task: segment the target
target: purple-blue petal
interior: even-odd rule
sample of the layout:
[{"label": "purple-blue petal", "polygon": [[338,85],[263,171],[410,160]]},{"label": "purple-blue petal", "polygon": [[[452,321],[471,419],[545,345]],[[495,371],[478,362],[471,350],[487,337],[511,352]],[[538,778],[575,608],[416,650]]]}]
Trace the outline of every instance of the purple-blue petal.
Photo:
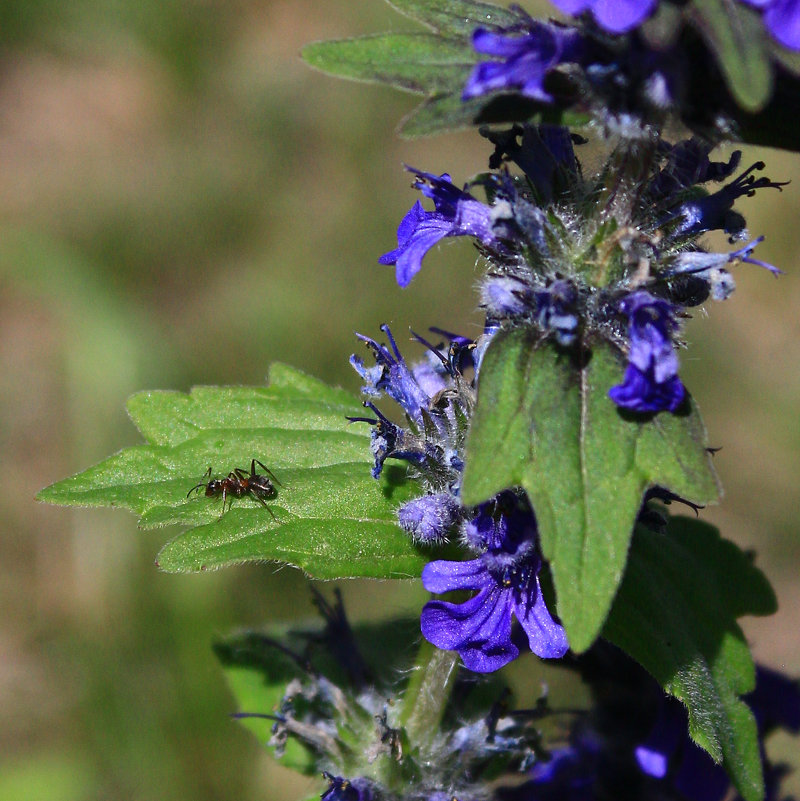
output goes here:
[{"label": "purple-blue petal", "polygon": [[764,21],[767,28],[775,39],[781,44],[792,50],[800,50],[800,2],[796,0],[775,0],[764,10]]},{"label": "purple-blue petal", "polygon": [[544,88],[544,81],[548,72],[557,65],[577,58],[582,45],[581,35],[575,30],[531,20],[525,32],[514,30],[499,32],[479,28],[473,34],[473,46],[476,51],[503,60],[478,63],[473,70],[462,93],[463,100],[495,91],[517,91],[540,102],[551,102],[553,98]]},{"label": "purple-blue petal", "polygon": [[422,572],[422,582],[425,589],[430,592],[437,594],[448,592],[452,590],[477,590],[490,585],[492,581],[481,560],[477,559],[461,562],[438,560],[427,564]]},{"label": "purple-blue petal", "polygon": [[653,12],[659,0],[551,0],[561,11],[572,16],[577,16],[587,11],[591,11],[599,26],[609,33],[617,34],[626,32],[636,27]]},{"label": "purple-blue petal", "polygon": [[421,268],[423,259],[429,250],[442,239],[452,234],[454,229],[454,222],[443,217],[436,212],[426,212],[418,200],[403,219],[398,229],[398,247],[382,255],[379,259],[379,263],[387,265],[396,264],[396,279],[399,287],[406,287]]},{"label": "purple-blue petal", "polygon": [[639,412],[675,411],[683,401],[685,390],[677,374],[679,365],[672,341],[672,337],[677,327],[672,305],[663,299],[655,297],[644,291],[637,291],[626,297],[620,304],[621,311],[628,316],[630,343],[629,359],[623,383],[610,388],[609,396],[618,406]]},{"label": "purple-blue petal", "polygon": [[[537,576],[530,581],[527,592],[515,603],[514,610],[516,616],[528,636],[529,645],[533,653],[542,658],[560,658],[565,654],[569,646],[564,628],[553,619],[548,610],[541,592],[541,587]],[[530,600],[535,591],[535,601],[531,605]]]},{"label": "purple-blue petal", "polygon": [[378,262],[387,265],[396,265],[396,280],[400,287],[406,287],[421,268],[422,261],[429,250],[442,239],[449,236],[474,236],[488,246],[494,239],[491,223],[491,209],[464,191],[453,185],[447,173],[440,176],[406,167],[418,177],[413,186],[434,201],[435,211],[427,212],[418,200],[400,222],[397,233],[398,247],[380,256]]},{"label": "purple-blue petal", "polygon": [[685,389],[679,377],[675,376],[664,383],[658,384],[651,373],[644,373],[633,364],[629,364],[626,370],[623,383],[612,387],[609,391],[609,396],[614,403],[623,408],[642,413],[665,411],[675,412],[680,406],[685,396]]},{"label": "purple-blue petal", "polygon": [[512,606],[510,594],[495,587],[486,586],[481,592],[463,604],[454,604],[442,601],[430,601],[424,607],[421,616],[421,631],[428,641],[442,649],[458,650],[465,667],[476,672],[491,672],[504,666],[519,655],[519,650],[511,641],[511,618]]},{"label": "purple-blue petal", "polygon": [[800,0],[741,0],[746,4],[762,10],[764,23],[769,32],[779,43],[792,50],[800,50]]}]

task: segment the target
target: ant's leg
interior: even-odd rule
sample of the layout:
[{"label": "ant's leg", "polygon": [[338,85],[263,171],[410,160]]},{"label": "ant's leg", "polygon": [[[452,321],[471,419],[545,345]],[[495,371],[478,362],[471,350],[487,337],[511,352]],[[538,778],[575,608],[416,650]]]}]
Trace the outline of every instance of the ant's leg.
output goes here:
[{"label": "ant's leg", "polygon": [[280,486],[282,486],[281,482],[276,478],[273,472],[262,463],[260,461],[253,459],[251,469],[251,474],[254,475],[255,473],[255,464],[257,464],[269,475],[272,480]]}]

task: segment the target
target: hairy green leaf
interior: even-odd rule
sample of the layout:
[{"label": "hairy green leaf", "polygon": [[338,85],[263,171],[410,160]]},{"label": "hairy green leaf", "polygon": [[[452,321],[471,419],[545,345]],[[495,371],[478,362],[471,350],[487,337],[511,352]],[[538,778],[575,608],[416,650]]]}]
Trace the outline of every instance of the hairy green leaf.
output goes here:
[{"label": "hairy green leaf", "polygon": [[731,3],[724,0],[692,0],[690,14],[694,25],[698,28],[715,55],[730,90],[739,105],[747,112],[756,112],[766,105],[772,92],[773,76],[767,44],[767,36],[759,12],[740,3]]},{"label": "hairy green leaf", "polygon": [[587,124],[588,116],[577,112],[553,109],[517,94],[498,94],[461,101],[460,89],[458,93],[444,94],[429,98],[410,112],[400,124],[400,133],[407,137],[426,136],[465,128],[476,125],[532,121],[579,126]]},{"label": "hairy green leaf", "polygon": [[[250,631],[233,635],[214,644],[214,651],[221,663],[237,705],[237,713],[248,715],[272,715],[279,712],[282,698],[290,681],[297,678],[312,686],[316,676],[322,675],[343,689],[353,688],[357,694],[364,682],[372,681],[388,695],[398,694],[398,672],[409,660],[408,644],[418,636],[419,624],[417,618],[357,624],[352,629],[353,639],[342,643],[346,630],[327,631],[317,622],[270,632],[269,635]],[[319,766],[313,746],[302,744],[292,736],[287,742],[285,753],[279,754],[282,764],[308,775],[318,772]],[[274,721],[268,718],[244,716],[239,721],[263,742],[269,742]],[[353,733],[341,732],[345,751]],[[337,646],[347,652],[337,661]],[[369,724],[373,725],[372,716],[368,714]]]},{"label": "hairy green leaf", "polygon": [[[149,443],[124,450],[77,475],[52,485],[39,493],[39,500],[66,505],[124,507],[137,513],[144,529],[179,523],[193,527],[166,545],[157,559],[162,569],[173,572],[202,570],[251,561],[275,560],[296,566],[319,578],[362,576],[389,578],[418,576],[426,560],[396,524],[396,508],[416,492],[401,468],[387,468],[379,481],[372,479],[368,426],[349,424],[345,417],[362,411],[356,397],[278,364],[271,370],[269,387],[197,387],[188,394],[176,392],[144,392],[130,398],[129,413]],[[252,458],[263,462],[276,477],[276,496],[264,506],[253,496],[226,499],[204,496],[207,468],[216,477],[224,477],[236,467],[249,473]]]},{"label": "hairy green leaf", "polygon": [[380,34],[348,39],[317,42],[307,45],[302,52],[303,57],[310,66],[341,77],[362,81],[388,84],[404,91],[432,95],[454,92],[460,93],[477,58],[468,41],[445,38],[437,34],[417,33],[413,34]]},{"label": "hairy green leaf", "polygon": [[[288,683],[303,672],[301,668],[290,655],[276,646],[276,640],[256,633],[246,632],[214,644],[214,652],[222,665],[227,682],[236,702],[236,714],[248,716],[239,718],[240,723],[257,737],[260,742],[267,744],[271,741],[274,720],[260,715],[273,715],[280,711],[280,703]],[[281,758],[284,765],[305,775],[314,775],[316,771],[316,762],[314,753],[293,738],[287,742]]]},{"label": "hairy green leaf", "polygon": [[775,595],[762,573],[753,566],[751,558],[730,542],[722,540],[714,527],[688,518],[672,518],[664,535],[639,526],[633,538],[628,567],[602,634],[640,662],[666,690],[687,706],[691,738],[727,769],[742,796],[749,801],[759,801],[764,795],[756,726],[751,711],[738,697],[754,689],[755,673],[750,651],[735,618],[747,614],[772,614],[776,608]]},{"label": "hairy green leaf", "polygon": [[506,8],[475,0],[386,0],[389,4],[402,14],[425,25],[433,30],[446,35],[456,35],[469,36],[476,27],[499,28],[513,25],[519,21],[519,15]]},{"label": "hairy green leaf", "polygon": [[462,500],[469,505],[480,503],[507,487],[520,486],[527,491],[536,514],[544,556],[550,561],[560,614],[573,649],[579,652],[591,646],[603,625],[624,572],[629,542],[645,490],[659,485],[695,503],[715,501],[719,491],[706,447],[704,426],[692,401],[680,414],[632,415],[619,410],[607,396],[608,389],[621,380],[625,361],[608,343],[596,342],[584,363],[540,338],[534,330],[516,329],[496,334],[482,362],[477,404],[468,441]]},{"label": "hairy green leaf", "polygon": [[308,65],[340,77],[369,82],[387,84],[403,91],[425,95],[427,99],[401,122],[400,130],[403,135],[411,137],[444,132],[484,123],[504,123],[546,117],[549,122],[558,122],[561,115],[548,107],[513,93],[504,93],[462,101],[461,95],[472,68],[482,59],[471,46],[471,33],[477,26],[500,27],[520,22],[518,13],[488,4],[466,0],[436,0],[430,3],[419,0],[392,0],[392,5],[399,11],[431,28],[435,33],[403,33],[379,34],[341,40],[315,42],[305,47],[302,54]]}]

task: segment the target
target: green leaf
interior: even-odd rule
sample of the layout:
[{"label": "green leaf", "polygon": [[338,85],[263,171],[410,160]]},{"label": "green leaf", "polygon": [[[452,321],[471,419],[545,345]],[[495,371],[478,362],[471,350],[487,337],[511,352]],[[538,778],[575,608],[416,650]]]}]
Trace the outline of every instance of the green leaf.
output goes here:
[{"label": "green leaf", "polygon": [[[349,424],[345,417],[362,412],[357,398],[280,364],[272,368],[269,387],[197,387],[188,394],[176,392],[145,392],[131,397],[128,406],[130,414],[149,444],[128,448],[81,473],[42,490],[38,499],[51,503],[85,506],[120,506],[136,512],[144,529],[174,524],[193,526],[165,546],[157,558],[161,568],[170,572],[197,571],[250,561],[275,560],[296,566],[317,578],[360,576],[390,578],[418,576],[427,559],[396,524],[396,507],[418,492],[399,467],[385,469],[380,481],[372,479],[368,426]],[[225,476],[236,467],[249,471],[251,458],[264,462],[278,479],[277,494],[265,508],[252,496],[230,499],[230,509],[224,510],[220,499],[205,497],[203,490],[209,465],[216,476]]]},{"label": "green leaf", "polygon": [[468,41],[445,38],[436,34],[416,33],[412,34],[381,34],[349,39],[317,42],[307,45],[302,52],[302,56],[310,66],[340,77],[363,81],[388,84],[403,91],[431,95],[454,92],[460,94],[477,57]]},{"label": "green leaf", "polygon": [[511,26],[519,22],[519,15],[508,9],[492,4],[470,0],[387,0],[391,6],[404,15],[425,25],[435,31],[448,35],[470,36],[476,27],[497,28]]},{"label": "green leaf", "polygon": [[759,12],[740,3],[731,3],[724,0],[692,0],[689,13],[693,23],[714,53],[730,90],[738,104],[747,112],[756,112],[766,105],[772,92],[773,77],[768,48],[767,37]]},{"label": "green leaf", "polygon": [[590,646],[603,626],[624,571],[629,543],[644,491],[653,486],[662,486],[700,505],[717,499],[719,489],[706,447],[705,429],[694,404],[688,400],[688,411],[679,414],[633,415],[620,411],[607,396],[609,388],[623,379],[624,359],[607,342],[594,343],[590,358],[580,365],[569,354],[541,341],[533,330],[516,329],[496,334],[482,362],[477,404],[468,440],[462,499],[468,505],[478,504],[506,488],[519,485],[527,491],[536,514],[544,556],[551,563],[558,609],[574,651],[581,652]]},{"label": "green leaf", "polygon": [[483,57],[476,53],[471,44],[471,33],[479,26],[499,28],[520,23],[520,14],[490,4],[465,0],[391,0],[391,4],[400,12],[432,29],[434,33],[387,33],[340,40],[315,42],[305,47],[301,54],[310,66],[343,78],[385,84],[407,92],[425,95],[427,99],[403,119],[399,131],[408,138],[457,130],[476,125],[531,121],[548,122],[554,124],[586,124],[586,115],[567,113],[511,92],[499,92],[462,102],[461,96],[471,71]]},{"label": "green leaf", "polygon": [[476,125],[531,121],[577,126],[587,125],[588,117],[581,113],[550,108],[517,94],[502,93],[462,101],[459,88],[458,92],[431,97],[412,110],[400,123],[400,133],[407,137],[424,136],[456,130]]},{"label": "green leaf", "polygon": [[[307,663],[315,675],[322,675],[342,688],[351,686],[353,678],[345,673],[330,647],[317,647],[309,652],[309,644],[324,642],[324,629],[320,623],[272,631],[269,636],[256,632],[245,632],[233,635],[215,644],[214,651],[222,665],[239,713],[274,714],[278,710],[287,685],[293,679],[309,680],[312,676],[306,668]],[[369,678],[389,696],[396,696],[400,690],[398,683],[398,671],[406,667],[409,660],[408,646],[419,634],[419,621],[415,618],[357,624],[352,629],[367,675],[360,678]],[[286,744],[286,753],[280,758],[282,764],[308,775],[319,773],[319,766],[314,751],[291,737]],[[263,742],[269,742],[273,720],[254,717],[244,717],[239,721]],[[300,662],[293,658],[292,653],[301,657]]]},{"label": "green leaf", "polygon": [[751,711],[738,697],[753,690],[756,675],[749,649],[735,618],[747,614],[772,614],[777,602],[769,583],[748,556],[732,543],[722,540],[714,527],[688,518],[672,518],[664,535],[639,526],[634,536],[628,566],[603,634],[642,664],[667,691],[686,705],[689,715],[689,731],[693,740],[726,768],[741,795],[748,801],[760,801],[764,794],[756,726]]},{"label": "green leaf", "polygon": [[665,50],[673,46],[679,35],[683,21],[681,9],[669,2],[659,3],[654,14],[642,23],[639,30],[649,47],[655,50]]},{"label": "green leaf", "polygon": [[[222,666],[229,688],[235,699],[238,713],[261,715],[277,714],[287,683],[303,672],[292,658],[274,645],[275,641],[256,633],[246,632],[217,643],[212,647]],[[281,760],[284,765],[305,775],[313,775],[317,772],[315,754],[292,737],[287,743],[285,751]],[[265,744],[269,742],[274,721],[266,718],[256,717],[242,717],[239,722]]]}]

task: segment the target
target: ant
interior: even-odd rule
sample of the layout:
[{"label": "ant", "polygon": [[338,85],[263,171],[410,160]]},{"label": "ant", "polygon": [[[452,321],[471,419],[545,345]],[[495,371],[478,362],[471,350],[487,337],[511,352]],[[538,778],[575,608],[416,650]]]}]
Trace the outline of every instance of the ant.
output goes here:
[{"label": "ant", "polygon": [[[187,498],[193,492],[197,492],[204,487],[205,497],[222,496],[223,515],[225,511],[225,502],[230,498],[230,504],[233,497],[240,498],[249,494],[257,500],[267,509],[275,521],[276,517],[264,499],[272,499],[278,494],[273,482],[282,486],[271,470],[258,460],[252,458],[249,476],[243,468],[235,468],[223,479],[211,479],[212,470],[210,466],[204,477],[207,481],[201,482],[187,492]],[[260,466],[268,475],[256,474],[256,465]]]}]

